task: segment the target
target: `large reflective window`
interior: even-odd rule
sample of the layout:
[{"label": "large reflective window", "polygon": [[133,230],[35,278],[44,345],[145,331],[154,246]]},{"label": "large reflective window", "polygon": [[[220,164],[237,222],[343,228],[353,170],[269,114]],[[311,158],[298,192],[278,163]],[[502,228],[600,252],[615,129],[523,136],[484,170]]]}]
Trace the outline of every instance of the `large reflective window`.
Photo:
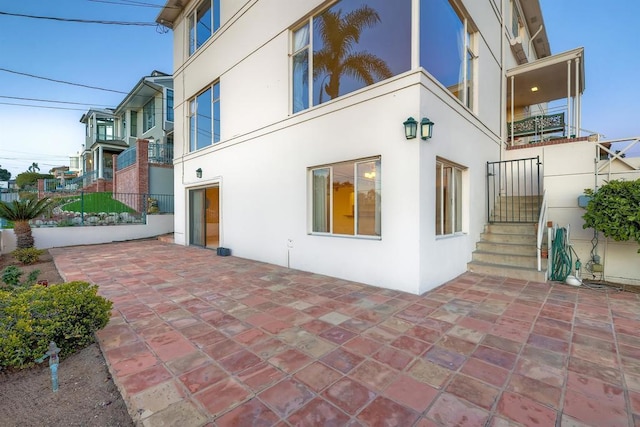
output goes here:
[{"label": "large reflective window", "polygon": [[467,20],[456,11],[448,0],[421,0],[420,7],[420,62],[423,67],[469,108],[473,108],[473,69],[474,65],[473,40],[471,36]]},{"label": "large reflective window", "polygon": [[312,232],[344,235],[381,236],[381,159],[343,162],[311,170],[312,190]]},{"label": "large reflective window", "polygon": [[189,17],[189,55],[193,54],[199,47],[203,45],[220,26],[220,0],[204,0]]},{"label": "large reflective window", "polygon": [[[312,105],[317,105],[406,71],[410,70],[411,26],[411,0],[342,0],[311,19],[313,33],[311,38],[312,66],[309,70],[306,26],[294,31],[292,52],[293,64],[293,113],[305,109]],[[310,88],[307,81],[313,82]]]}]

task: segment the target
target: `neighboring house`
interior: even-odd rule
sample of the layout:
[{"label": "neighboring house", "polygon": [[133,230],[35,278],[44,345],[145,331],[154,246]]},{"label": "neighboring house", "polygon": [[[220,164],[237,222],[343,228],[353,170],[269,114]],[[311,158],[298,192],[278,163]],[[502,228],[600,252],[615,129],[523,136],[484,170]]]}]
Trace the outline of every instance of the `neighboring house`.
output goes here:
[{"label": "neighboring house", "polygon": [[552,56],[538,0],[374,0],[310,1],[284,0],[280,2],[215,0],[193,1],[168,0],[156,21],[174,30],[175,136],[175,242],[179,244],[231,248],[233,255],[413,293],[424,293],[470,269],[480,271],[480,266],[471,266],[472,255],[488,221],[495,220],[500,197],[535,197],[535,217],[526,221],[533,231],[544,183],[523,170],[522,192],[512,195],[504,181],[499,181],[497,194],[489,191],[487,164],[506,160],[506,147],[531,142],[588,141],[580,136],[580,97],[584,89],[583,49]]},{"label": "neighboring house", "polygon": [[[173,89],[173,76],[154,70],[150,75],[142,78],[117,107],[114,112],[116,129],[120,139],[124,140],[129,148],[118,155],[116,161],[119,177],[115,176],[117,183],[113,190],[120,193],[173,194],[173,124],[174,120]],[[144,141],[146,153],[138,153],[141,141]]]},{"label": "neighboring house", "polygon": [[[86,125],[86,139],[83,149],[81,168],[83,172],[81,187],[100,191],[141,192],[139,182],[145,182],[145,193],[151,191],[170,195],[173,191],[173,172],[170,167],[173,157],[173,76],[154,70],[150,75],[142,78],[115,109],[91,109],[83,115],[80,121]],[[114,175],[114,168],[123,169],[135,163],[136,157],[135,151],[138,139],[149,141],[147,161],[165,166],[154,176],[137,177],[134,184],[130,176],[120,181],[126,187],[119,190],[113,187]],[[144,170],[153,174],[149,167]],[[127,187],[127,183],[133,183]]]}]

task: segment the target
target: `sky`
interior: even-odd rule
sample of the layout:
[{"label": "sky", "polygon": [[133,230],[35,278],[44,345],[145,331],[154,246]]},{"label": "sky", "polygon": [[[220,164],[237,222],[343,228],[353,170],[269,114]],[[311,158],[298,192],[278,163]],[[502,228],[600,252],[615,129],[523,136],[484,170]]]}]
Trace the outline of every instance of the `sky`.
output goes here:
[{"label": "sky", "polygon": [[[10,16],[1,13],[20,14],[88,20],[100,20],[154,23],[164,0],[22,0],[18,2],[0,0],[0,123],[0,167],[9,170],[14,178],[35,162],[44,174],[56,166],[69,165],[69,156],[80,151],[84,142],[84,125],[78,121],[90,107],[115,107],[142,77],[155,70],[172,73],[172,31],[163,33],[155,26],[93,24]],[[640,12],[640,0],[609,0],[604,7],[600,0],[540,0],[552,55],[578,47],[585,47],[586,88],[582,101],[582,127],[611,139],[640,136],[640,121],[638,117],[636,76],[640,71],[640,57],[636,52],[636,22]],[[15,72],[75,83],[71,85],[20,75]],[[84,88],[77,84],[103,88],[111,91]],[[25,100],[25,98],[65,102],[59,103]],[[38,105],[54,108],[42,108],[25,105]],[[640,146],[633,151],[640,156]]]}]

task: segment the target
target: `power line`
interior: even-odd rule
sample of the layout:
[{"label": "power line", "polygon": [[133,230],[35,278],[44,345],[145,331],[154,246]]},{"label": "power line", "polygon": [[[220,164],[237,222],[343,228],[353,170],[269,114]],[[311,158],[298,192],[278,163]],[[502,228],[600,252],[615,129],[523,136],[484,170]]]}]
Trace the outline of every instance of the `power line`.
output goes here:
[{"label": "power line", "polygon": [[154,22],[142,22],[120,21],[94,20],[83,19],[54,17],[20,14],[0,11],[0,15],[36,19],[40,19],[57,21],[64,22],[86,23],[93,24],[118,25],[127,26],[147,26],[156,27],[159,25]]},{"label": "power line", "polygon": [[38,105],[22,104],[16,103],[0,102],[0,105],[6,105],[17,106],[26,107],[43,108],[48,109],[69,110],[80,111],[84,111],[88,110],[86,108],[82,109],[78,108],[63,107],[53,106],[44,106]]},{"label": "power line", "polygon": [[[92,106],[98,108],[95,104],[87,103],[83,103],[67,101],[52,100],[33,98],[20,97],[10,96],[4,96],[0,95],[0,98],[20,100],[27,101],[45,102],[54,103],[66,104],[79,105]],[[111,108],[109,107],[102,107],[105,108]]]},{"label": "power line", "polygon": [[161,9],[165,8],[176,9],[180,9],[179,7],[163,5],[158,5],[150,3],[141,2],[135,1],[130,1],[124,0],[120,1],[112,0],[87,0],[91,2],[104,3],[125,6],[144,7]]},{"label": "power line", "polygon": [[92,89],[105,91],[123,94],[128,94],[128,92],[110,89],[94,86],[77,83],[45,77],[32,74],[28,73],[21,72],[4,68],[0,68],[0,71],[2,71],[14,74],[50,81],[64,84]]}]

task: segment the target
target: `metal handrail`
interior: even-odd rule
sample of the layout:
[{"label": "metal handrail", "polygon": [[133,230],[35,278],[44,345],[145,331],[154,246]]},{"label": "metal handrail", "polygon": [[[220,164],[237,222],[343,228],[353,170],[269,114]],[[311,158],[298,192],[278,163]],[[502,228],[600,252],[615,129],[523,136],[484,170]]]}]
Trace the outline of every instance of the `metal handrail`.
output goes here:
[{"label": "metal handrail", "polygon": [[[546,189],[543,192],[543,197],[540,209],[539,217],[537,227],[537,238],[536,242],[537,256],[537,271],[542,271],[542,259],[541,254],[544,225],[547,221],[547,200]],[[547,242],[547,250],[549,245],[549,242]]]}]

